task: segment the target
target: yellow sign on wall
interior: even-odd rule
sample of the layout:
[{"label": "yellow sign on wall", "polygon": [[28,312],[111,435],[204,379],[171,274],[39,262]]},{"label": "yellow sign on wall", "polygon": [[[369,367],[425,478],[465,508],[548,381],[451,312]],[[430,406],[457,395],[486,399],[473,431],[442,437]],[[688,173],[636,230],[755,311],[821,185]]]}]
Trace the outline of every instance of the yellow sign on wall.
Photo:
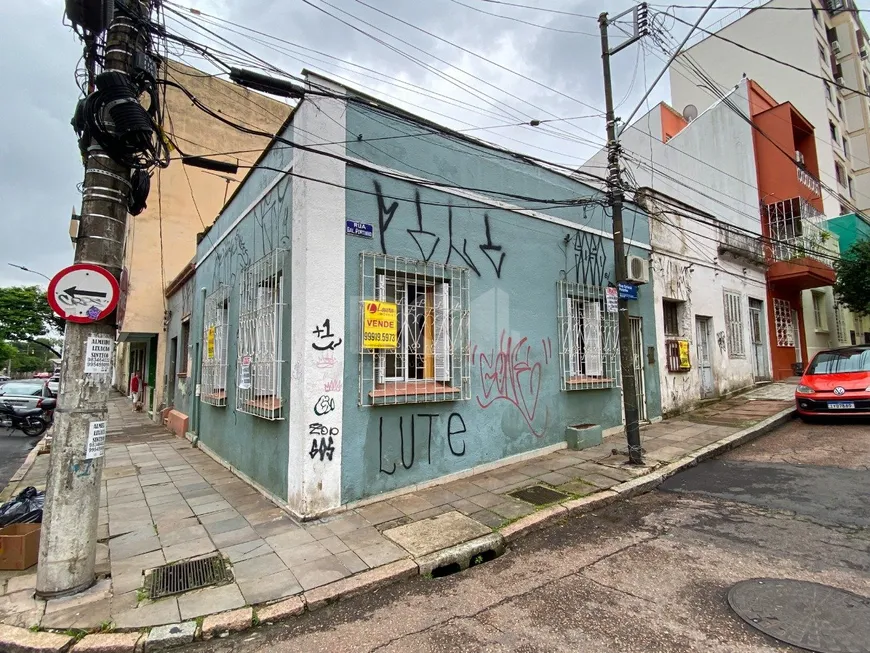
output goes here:
[{"label": "yellow sign on wall", "polygon": [[207,331],[207,358],[211,360],[215,357],[215,326],[210,326]]},{"label": "yellow sign on wall", "polygon": [[691,367],[690,363],[689,342],[688,340],[679,340],[679,357],[680,369],[690,369]]},{"label": "yellow sign on wall", "polygon": [[398,330],[397,307],[395,303],[376,301],[365,301],[363,313],[363,347],[369,349],[396,349],[398,345]]}]

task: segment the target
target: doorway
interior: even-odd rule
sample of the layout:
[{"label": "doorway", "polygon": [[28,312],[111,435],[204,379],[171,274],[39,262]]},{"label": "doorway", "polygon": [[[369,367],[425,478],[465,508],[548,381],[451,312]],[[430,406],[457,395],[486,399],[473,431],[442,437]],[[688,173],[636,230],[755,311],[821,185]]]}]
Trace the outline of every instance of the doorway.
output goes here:
[{"label": "doorway", "polygon": [[702,399],[712,398],[715,394],[712,368],[712,358],[710,346],[711,334],[711,318],[707,317],[696,317],[697,347],[697,356],[700,379],[700,395]]},{"label": "doorway", "polygon": [[751,298],[749,298],[749,309],[753,372],[755,381],[768,380],[767,367],[766,351],[764,344],[763,301]]},{"label": "doorway", "polygon": [[168,358],[169,368],[167,378],[167,390],[166,405],[169,407],[174,407],[175,401],[176,378],[177,370],[178,337],[172,337],[170,343],[169,360]]},{"label": "doorway", "polygon": [[636,403],[639,421],[644,422],[648,421],[645,393],[643,362],[643,341],[642,318],[638,317],[630,317],[632,352],[632,366],[635,380],[636,398]]},{"label": "doorway", "polygon": [[[802,374],[803,366],[801,339],[801,334],[800,319],[798,311],[792,309],[791,313],[793,337],[795,352],[795,360],[796,364],[793,373],[798,375]],[[799,368],[801,372],[796,372]]]}]

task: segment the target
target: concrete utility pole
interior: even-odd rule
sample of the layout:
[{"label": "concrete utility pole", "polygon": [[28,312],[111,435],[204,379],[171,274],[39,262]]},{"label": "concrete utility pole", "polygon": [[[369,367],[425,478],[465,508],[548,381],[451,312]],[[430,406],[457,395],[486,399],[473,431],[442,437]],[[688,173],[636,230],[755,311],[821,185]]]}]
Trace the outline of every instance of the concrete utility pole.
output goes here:
[{"label": "concrete utility pole", "polygon": [[[618,285],[627,281],[627,276],[622,213],[624,196],[619,157],[619,144],[617,138],[613,101],[610,62],[611,55],[642,37],[638,27],[639,9],[646,6],[641,5],[620,15],[617,19],[630,12],[635,13],[635,35],[612,50],[609,45],[608,35],[609,15],[605,12],[599,15],[606,110],[608,167],[607,184],[611,210],[616,281]],[[633,354],[628,307],[628,301],[620,294],[618,301],[618,329],[625,423],[629,460],[630,464],[643,464],[636,386],[633,365]]]},{"label": "concrete utility pole", "polygon": [[[37,575],[36,592],[39,597],[48,598],[77,593],[91,586],[95,580],[95,561],[99,503],[103,457],[85,459],[86,449],[91,422],[105,422],[112,374],[85,374],[85,348],[89,336],[100,336],[115,340],[115,325],[113,316],[105,320],[88,324],[66,323],[61,378],[44,511]],[[87,152],[80,222],[75,254],[75,263],[91,263],[105,268],[117,278],[122,269],[131,170],[115,162],[92,140]],[[144,26],[139,26],[121,13],[116,13],[106,33],[104,71],[117,71],[128,74],[132,67],[133,53],[146,50],[149,41]],[[151,0],[131,0],[127,6],[139,4],[146,16],[150,14]]]}]

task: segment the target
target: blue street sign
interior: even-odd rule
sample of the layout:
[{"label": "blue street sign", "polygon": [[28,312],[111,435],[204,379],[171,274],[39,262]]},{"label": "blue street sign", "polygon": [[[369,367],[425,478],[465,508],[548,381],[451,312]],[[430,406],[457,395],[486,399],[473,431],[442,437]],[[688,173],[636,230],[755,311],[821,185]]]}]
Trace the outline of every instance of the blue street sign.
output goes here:
[{"label": "blue street sign", "polygon": [[346,222],[346,235],[352,235],[370,239],[373,238],[373,225],[371,224],[348,220]]},{"label": "blue street sign", "polygon": [[618,285],[618,293],[620,299],[633,300],[638,300],[638,286],[628,283],[620,282]]}]

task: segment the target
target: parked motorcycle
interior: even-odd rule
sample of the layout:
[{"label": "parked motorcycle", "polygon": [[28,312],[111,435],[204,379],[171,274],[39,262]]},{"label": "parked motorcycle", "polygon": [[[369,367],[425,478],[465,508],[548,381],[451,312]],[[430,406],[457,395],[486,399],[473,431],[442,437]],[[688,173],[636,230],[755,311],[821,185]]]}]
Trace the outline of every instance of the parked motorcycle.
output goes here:
[{"label": "parked motorcycle", "polygon": [[42,418],[46,423],[47,427],[50,427],[53,423],[54,413],[56,408],[57,400],[56,398],[45,398],[40,402],[39,406],[43,412]]},{"label": "parked motorcycle", "polygon": [[4,402],[0,402],[0,427],[20,430],[27,435],[33,437],[42,435],[48,427],[48,423],[43,418],[43,407],[22,409]]}]

